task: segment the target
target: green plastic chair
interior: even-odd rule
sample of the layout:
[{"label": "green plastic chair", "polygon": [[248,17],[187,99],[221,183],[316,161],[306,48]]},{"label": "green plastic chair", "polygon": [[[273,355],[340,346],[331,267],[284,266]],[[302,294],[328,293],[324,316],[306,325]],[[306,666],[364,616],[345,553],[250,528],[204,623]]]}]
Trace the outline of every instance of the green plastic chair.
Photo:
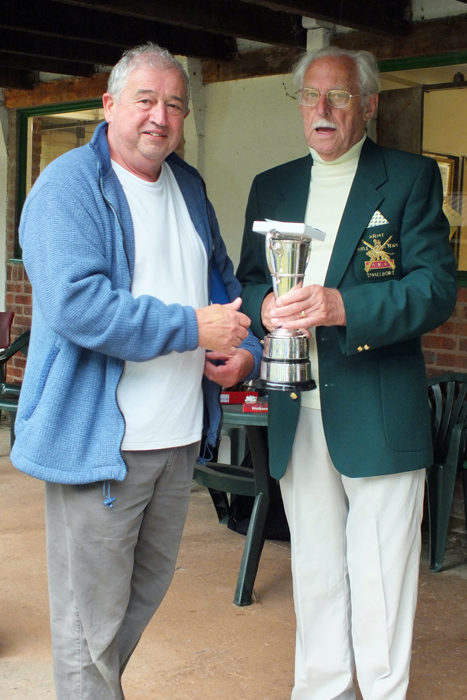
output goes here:
[{"label": "green plastic chair", "polygon": [[[447,540],[448,528],[458,467],[462,469],[466,453],[467,425],[467,373],[448,373],[428,379],[428,396],[431,410],[434,463],[426,472],[429,520],[430,558],[430,571],[439,572],[442,568]],[[464,501],[467,523],[467,469],[463,469]]]},{"label": "green plastic chair", "polygon": [[[0,383],[0,410],[4,410],[9,412],[10,422],[10,446],[13,446],[15,438],[15,421],[21,387],[21,382],[7,382],[3,380]],[[0,372],[3,377],[6,375],[5,367],[8,360],[20,351],[27,357],[30,334],[29,330],[22,334],[8,347],[0,351]]]},{"label": "green plastic chair", "polygon": [[[228,496],[233,494],[254,497],[254,504],[245,541],[233,603],[238,606],[246,606],[251,604],[254,584],[265,539],[265,535],[268,518],[279,497],[279,488],[277,482],[270,477],[267,431],[268,413],[242,413],[242,406],[225,405],[223,409],[223,427],[230,435],[232,428],[245,430],[253,465],[253,470],[237,464],[226,464],[214,462],[196,464],[194,472],[194,481],[208,488],[216,510],[219,522],[226,523],[230,512],[230,504]],[[241,454],[237,454],[238,461]]]}]

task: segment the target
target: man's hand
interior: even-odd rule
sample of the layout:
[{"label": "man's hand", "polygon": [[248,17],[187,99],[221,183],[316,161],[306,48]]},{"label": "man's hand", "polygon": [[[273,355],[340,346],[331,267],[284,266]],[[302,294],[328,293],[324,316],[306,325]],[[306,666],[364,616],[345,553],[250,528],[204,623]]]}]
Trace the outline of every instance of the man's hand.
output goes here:
[{"label": "man's hand", "polygon": [[228,356],[236,355],[236,349],[247,336],[251,321],[246,315],[238,311],[242,302],[240,297],[230,303],[223,305],[215,304],[195,310],[198,326],[198,345],[205,349],[223,353]]},{"label": "man's hand", "polygon": [[[207,352],[204,373],[207,378],[226,388],[233,386],[247,377],[252,371],[254,367],[254,359],[252,353],[245,349],[240,348],[235,350],[235,355],[228,355],[218,352]],[[224,360],[224,365],[217,365],[213,364],[212,360]]]},{"label": "man's hand", "polygon": [[309,285],[302,288],[296,287],[277,299],[276,308],[272,308],[270,312],[273,328],[280,326],[288,330],[301,329],[306,329],[312,326],[332,326],[337,325],[346,326],[345,308],[341,294],[337,289],[326,288],[319,285]]},{"label": "man's hand", "polygon": [[262,324],[268,331],[272,331],[278,325],[273,320],[271,316],[271,311],[276,308],[276,302],[275,297],[273,292],[271,292],[264,297],[261,308],[261,320]]}]

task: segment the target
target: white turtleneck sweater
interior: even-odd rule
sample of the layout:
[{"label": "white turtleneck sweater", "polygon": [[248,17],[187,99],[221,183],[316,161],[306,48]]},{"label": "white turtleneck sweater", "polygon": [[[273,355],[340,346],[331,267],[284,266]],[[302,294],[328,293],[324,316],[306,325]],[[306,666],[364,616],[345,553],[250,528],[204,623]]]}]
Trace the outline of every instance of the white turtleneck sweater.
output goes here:
[{"label": "white turtleneck sweater", "polygon": [[[304,285],[318,284],[323,286],[339,226],[357,168],[361,151],[366,135],[348,151],[340,157],[332,161],[324,161],[314,149],[309,148],[313,159],[310,187],[305,218],[305,223],[321,230],[326,234],[324,242],[313,240],[310,260],[305,273]],[[310,328],[311,336],[309,343],[312,375],[318,385],[319,375],[318,358],[314,326]],[[308,408],[321,409],[319,387],[314,390],[301,393],[301,405]]]}]

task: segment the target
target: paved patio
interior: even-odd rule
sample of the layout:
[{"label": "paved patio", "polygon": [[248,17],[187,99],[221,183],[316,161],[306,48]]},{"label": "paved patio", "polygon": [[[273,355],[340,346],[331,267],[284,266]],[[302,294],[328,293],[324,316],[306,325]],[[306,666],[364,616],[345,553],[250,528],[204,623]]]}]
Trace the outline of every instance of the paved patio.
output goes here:
[{"label": "paved patio", "polygon": [[[125,688],[127,700],[217,700],[224,697],[233,700],[289,700],[293,679],[294,619],[291,591],[290,551],[287,543],[266,541],[256,583],[254,604],[241,609],[232,603],[244,538],[218,524],[209,496],[203,488],[195,485],[174,581],[164,602],[148,628],[126,671]],[[42,483],[17,472],[9,462],[9,434],[7,427],[0,427],[0,700],[54,700],[48,615]],[[419,603],[416,622],[411,685],[407,700],[467,700],[467,547],[465,535],[450,537],[446,570],[438,574],[429,574],[425,547],[422,557]]]}]

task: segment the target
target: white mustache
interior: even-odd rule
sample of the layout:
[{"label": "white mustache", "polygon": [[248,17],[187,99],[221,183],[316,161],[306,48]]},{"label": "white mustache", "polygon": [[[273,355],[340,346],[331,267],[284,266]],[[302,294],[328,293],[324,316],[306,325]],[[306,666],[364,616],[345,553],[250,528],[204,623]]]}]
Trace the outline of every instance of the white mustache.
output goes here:
[{"label": "white mustache", "polygon": [[323,128],[329,128],[336,129],[336,125],[333,123],[325,119],[320,119],[319,121],[312,125],[313,130],[314,129]]}]

